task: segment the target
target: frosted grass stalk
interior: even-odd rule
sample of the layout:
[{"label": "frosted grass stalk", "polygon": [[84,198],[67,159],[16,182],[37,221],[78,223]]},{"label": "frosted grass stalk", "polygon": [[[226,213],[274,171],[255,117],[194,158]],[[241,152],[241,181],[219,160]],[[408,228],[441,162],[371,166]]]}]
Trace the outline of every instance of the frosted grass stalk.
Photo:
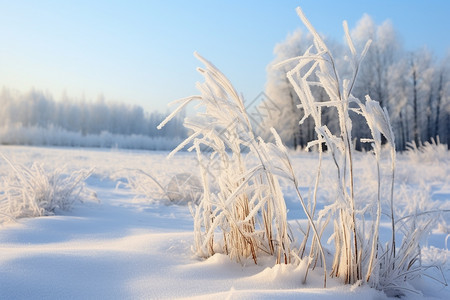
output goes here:
[{"label": "frosted grass stalk", "polygon": [[[352,124],[349,114],[349,104],[351,100],[351,92],[358,73],[360,61],[364,56],[371,42],[368,42],[362,54],[358,57],[349,33],[347,25],[344,21],[344,29],[352,57],[354,72],[351,80],[340,80],[333,56],[322,39],[303,13],[301,9],[297,7],[297,13],[314,38],[314,48],[309,48],[304,56],[298,58],[298,65],[286,74],[301,101],[306,114],[302,121],[310,115],[314,118],[318,139],[311,143],[307,146],[318,145],[321,149],[321,144],[325,141],[331,151],[337,170],[339,192],[342,196],[340,207],[336,205],[336,212],[339,216],[336,229],[335,237],[336,251],[332,274],[343,276],[347,282],[352,283],[362,278],[362,246],[359,241],[359,235],[357,227],[354,187],[353,156],[353,147],[351,135]],[[335,107],[339,118],[340,136],[336,137],[329,131],[326,125],[322,125],[320,118],[316,115],[321,115],[321,107]],[[319,104],[312,95],[311,86],[318,86],[323,88],[329,97],[328,101]],[[317,76],[318,81],[312,79],[312,75]],[[317,189],[318,179],[316,179],[315,192]],[[319,169],[317,177],[321,174]],[[319,160],[319,168],[321,164]]]},{"label": "frosted grass stalk", "polygon": [[[264,149],[265,145],[264,141],[257,141],[242,100],[228,79],[212,64],[196,53],[195,55],[206,67],[197,69],[203,76],[205,81],[196,85],[201,94],[180,100],[180,106],[184,106],[192,100],[198,101],[200,106],[204,106],[204,112],[199,112],[196,118],[187,119],[183,125],[193,132],[172,154],[191,143],[194,144],[187,150],[196,151],[205,193],[198,207],[192,207],[195,223],[196,252],[205,258],[212,255],[220,248],[232,258],[238,261],[251,257],[256,264],[260,253],[268,253],[275,256],[277,263],[289,263],[291,259],[286,208],[279,184],[272,167],[268,167],[272,158]],[[255,158],[258,163],[255,168],[247,168],[247,158]],[[162,122],[160,128],[176,115],[172,113],[167,119]],[[222,241],[215,236],[217,232],[222,232]],[[242,153],[242,148],[248,148],[248,153]],[[212,190],[209,185],[216,186]],[[213,166],[219,167],[216,171]]]}]

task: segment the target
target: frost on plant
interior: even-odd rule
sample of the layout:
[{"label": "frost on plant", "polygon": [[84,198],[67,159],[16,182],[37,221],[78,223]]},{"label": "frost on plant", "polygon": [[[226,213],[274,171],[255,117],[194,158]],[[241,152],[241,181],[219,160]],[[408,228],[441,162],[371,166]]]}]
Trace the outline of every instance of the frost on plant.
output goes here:
[{"label": "frost on plant", "polygon": [[50,172],[45,171],[41,164],[35,163],[30,167],[25,166],[13,163],[7,157],[3,156],[11,169],[9,176],[1,178],[0,209],[0,221],[6,221],[12,219],[53,215],[58,210],[69,210],[76,201],[81,201],[89,199],[96,199],[96,195],[85,187],[85,180],[92,174],[93,170],[83,170],[65,174],[63,169],[57,169]]},{"label": "frost on plant", "polygon": [[[338,277],[348,284],[367,282],[372,286],[393,295],[400,295],[409,289],[408,282],[427,269],[420,264],[420,240],[430,228],[431,222],[418,222],[417,215],[405,218],[396,219],[394,197],[395,164],[396,159],[395,140],[387,111],[368,96],[364,99],[358,99],[352,94],[362,61],[371,44],[369,39],[361,53],[356,52],[345,21],[344,29],[350,53],[349,60],[354,72],[347,78],[340,78],[332,53],[299,8],[298,14],[313,36],[313,45],[306,50],[303,55],[286,60],[278,65],[295,62],[296,66],[287,73],[288,80],[299,97],[304,114],[300,120],[300,127],[308,117],[313,120],[317,139],[308,143],[308,148],[318,148],[319,160],[313,191],[306,204],[299,190],[299,186],[287,152],[276,131],[271,129],[276,143],[267,143],[255,135],[242,100],[226,77],[208,61],[196,55],[207,67],[198,69],[206,81],[196,85],[201,94],[176,101],[180,106],[159,126],[162,127],[186,105],[194,100],[199,102],[197,108],[201,108],[196,117],[185,120],[185,126],[193,133],[173,151],[171,155],[185,147],[196,151],[204,193],[199,205],[191,208],[194,216],[195,252],[205,258],[220,250],[238,261],[251,257],[256,263],[260,253],[275,255],[278,263],[305,260],[307,268],[302,282],[307,280],[308,272],[318,266],[324,269],[324,287],[328,276]],[[365,181],[355,181],[355,150],[352,134],[352,117],[359,114],[366,122],[371,134],[360,141],[371,144],[377,180],[376,192],[371,194],[369,203],[360,197],[358,191],[365,188]],[[286,208],[278,180],[287,180],[292,184],[308,220],[308,225],[298,249],[294,249],[288,229]],[[320,211],[316,212],[317,194],[321,187],[322,162],[325,146],[335,168],[334,190],[330,204]],[[330,226],[334,229],[328,240],[334,243],[334,254],[331,267],[327,269],[325,253],[321,243],[326,227]],[[333,131],[321,120],[324,108],[335,113],[334,117],[338,122],[338,129]],[[387,241],[380,240],[380,227],[383,220],[390,224],[391,234]],[[319,101],[314,97],[313,89],[319,89],[327,96]],[[382,155],[384,148],[390,154],[385,160]]]},{"label": "frost on plant", "polygon": [[282,159],[280,148],[273,144],[266,144],[262,139],[255,137],[251,122],[241,98],[227,78],[212,64],[196,53],[197,58],[204,63],[206,67],[197,69],[204,77],[205,81],[196,85],[201,94],[177,101],[180,105],[160,126],[160,128],[188,103],[197,100],[199,111],[196,117],[185,120],[185,126],[192,131],[191,135],[173,151],[171,155],[189,144],[189,151],[196,150],[204,193],[199,205],[191,208],[194,216],[195,252],[202,257],[208,257],[219,251],[227,254],[238,262],[250,258],[256,263],[260,254],[275,255],[277,263],[287,263],[291,261],[291,249],[285,202],[276,176],[285,172],[276,162]]},{"label": "frost on plant", "polygon": [[143,198],[147,200],[156,198],[158,200],[149,200],[152,201],[159,201],[163,200],[167,205],[171,204],[184,205],[191,203],[198,204],[203,193],[203,189],[199,178],[191,173],[180,173],[173,175],[166,185],[163,184],[160,179],[158,179],[147,172],[139,169],[134,169],[126,171],[125,175],[126,181],[119,180],[118,186],[122,184],[131,189],[136,193],[136,198]]},{"label": "frost on plant", "polygon": [[408,144],[406,153],[409,159],[413,162],[418,163],[423,163],[438,162],[446,163],[450,159],[448,150],[447,149],[447,145],[441,144],[438,136],[437,140],[431,139],[431,142],[425,142],[421,145],[417,145],[414,141]]},{"label": "frost on plant", "polygon": [[201,198],[203,191],[200,181],[198,177],[190,173],[180,173],[173,176],[170,180],[166,187],[166,193],[171,202],[177,204],[183,204],[188,203],[191,201],[196,204],[198,204]]},{"label": "frost on plant", "polygon": [[[319,145],[319,165],[314,195],[317,192],[322,158],[321,145],[326,144],[335,166],[336,178],[336,187],[334,203],[326,207],[318,213],[317,224],[327,224],[330,218],[335,231],[330,238],[334,242],[335,250],[333,263],[329,275],[342,278],[346,283],[352,284],[360,281],[367,281],[373,286],[394,295],[398,295],[404,292],[408,281],[424,270],[420,265],[420,239],[430,228],[431,221],[418,226],[415,222],[416,218],[412,216],[414,226],[409,223],[396,221],[394,210],[395,140],[387,111],[381,108],[379,103],[366,96],[365,102],[355,98],[352,93],[361,63],[370,45],[370,39],[366,44],[361,54],[357,53],[350,36],[346,22],[344,22],[344,29],[350,53],[350,62],[353,68],[353,73],[350,78],[340,79],[333,56],[321,38],[299,8],[297,12],[304,23],[314,37],[314,44],[301,56],[290,59],[285,62],[297,61],[297,65],[286,75],[298,95],[305,113],[301,123],[310,116],[314,121],[317,139],[309,143],[308,147]],[[365,205],[355,196],[354,149],[352,135],[352,121],[351,114],[360,114],[365,120],[370,130],[371,136],[360,141],[371,143],[377,169],[377,192],[369,204]],[[390,158],[386,161],[390,165],[389,172],[390,182],[382,186],[382,171],[381,164],[382,136],[384,136],[390,151]],[[339,121],[339,131],[334,133],[320,120],[323,107],[333,108]],[[378,236],[382,214],[388,216],[392,234],[390,239],[385,246]],[[329,98],[324,102],[317,101],[313,96],[312,88],[322,88]],[[314,259],[318,254],[311,251],[310,258]],[[398,244],[397,235],[403,236],[402,242]],[[382,204],[387,204],[388,209],[382,212]],[[314,215],[315,201],[310,212]],[[383,193],[386,189],[390,193]]]}]

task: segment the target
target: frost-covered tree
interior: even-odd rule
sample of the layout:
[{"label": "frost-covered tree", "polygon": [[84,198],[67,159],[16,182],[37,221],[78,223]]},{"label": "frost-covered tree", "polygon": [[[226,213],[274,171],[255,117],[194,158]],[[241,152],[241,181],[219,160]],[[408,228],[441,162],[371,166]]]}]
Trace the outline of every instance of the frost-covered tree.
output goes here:
[{"label": "frost-covered tree", "polygon": [[305,145],[305,134],[298,125],[301,117],[297,107],[300,103],[299,99],[288,80],[286,76],[287,71],[291,69],[295,64],[295,62],[278,67],[277,64],[287,59],[301,55],[308,48],[312,41],[311,36],[306,34],[302,30],[298,29],[287,36],[285,40],[275,46],[274,51],[275,59],[271,62],[267,68],[267,73],[266,94],[270,97],[268,101],[272,101],[280,111],[276,114],[264,120],[266,128],[275,127],[280,136],[286,144],[294,148]]},{"label": "frost-covered tree", "polygon": [[397,138],[397,148],[400,150],[405,150],[409,142],[413,142],[420,144],[426,141],[430,141],[439,139],[444,143],[448,143],[448,131],[445,125],[446,112],[445,108],[448,102],[448,95],[449,77],[448,66],[446,67],[445,59],[440,62],[436,62],[432,59],[432,55],[427,49],[422,49],[411,54],[405,55],[389,68],[388,77],[389,84],[388,92],[390,112],[391,119],[393,123]]},{"label": "frost-covered tree", "polygon": [[388,72],[388,81],[392,83],[388,87],[389,100],[390,104],[390,111],[389,109],[390,116],[395,132],[397,148],[402,150],[406,148],[407,143],[410,139],[409,130],[409,119],[411,107],[408,105],[408,79],[407,77],[409,65],[406,59],[402,59],[390,66]]},{"label": "frost-covered tree", "polygon": [[388,72],[389,68],[395,61],[399,54],[399,50],[401,49],[395,29],[390,21],[385,21],[380,25],[376,25],[372,18],[368,15],[364,14],[355,27],[352,32],[352,37],[357,48],[363,48],[367,39],[371,39],[372,43],[365,58],[365,64],[362,65],[354,91],[355,96],[359,96],[369,94],[381,104],[389,109],[388,94],[388,85],[389,87]]},{"label": "frost-covered tree", "polygon": [[[365,58],[365,62],[361,67],[358,78],[352,93],[358,98],[363,99],[368,94],[378,101],[382,107],[386,107],[389,111],[391,105],[389,102],[389,69],[395,62],[399,54],[401,49],[396,32],[392,24],[389,20],[385,21],[380,25],[375,24],[374,20],[365,13],[351,33],[356,48],[362,50],[367,39],[371,39],[372,43]],[[366,136],[369,130],[366,125],[353,127],[353,135],[356,137]],[[359,117],[355,118],[357,123],[364,124],[363,120]]]},{"label": "frost-covered tree", "polygon": [[411,66],[410,75],[413,111],[413,136],[414,142],[418,145],[427,138],[425,139],[427,127],[426,119],[427,115],[431,114],[431,104],[433,75],[434,71],[431,61],[431,54],[425,49],[423,50],[412,54],[410,61]]},{"label": "frost-covered tree", "polygon": [[450,50],[444,59],[438,63],[438,67],[436,71],[434,82],[435,82],[435,103],[433,112],[434,116],[434,126],[433,135],[435,138],[439,137],[442,143],[443,142],[448,144],[450,150]]}]

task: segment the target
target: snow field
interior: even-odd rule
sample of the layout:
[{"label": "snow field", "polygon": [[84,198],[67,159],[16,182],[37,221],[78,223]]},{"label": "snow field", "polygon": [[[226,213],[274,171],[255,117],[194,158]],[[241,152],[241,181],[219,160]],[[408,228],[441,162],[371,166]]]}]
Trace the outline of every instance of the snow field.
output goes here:
[{"label": "snow field", "polygon": [[[243,265],[233,262],[223,254],[217,254],[206,260],[197,259],[190,250],[193,244],[193,220],[186,206],[167,205],[158,188],[153,185],[156,197],[152,199],[135,198],[134,192],[121,185],[116,189],[117,180],[123,180],[136,169],[142,169],[158,178],[162,184],[167,184],[173,175],[186,172],[198,172],[194,154],[180,152],[171,160],[165,160],[166,152],[123,151],[92,149],[68,149],[21,147],[1,147],[0,151],[18,163],[29,165],[39,161],[49,170],[66,164],[68,171],[94,167],[94,173],[86,182],[88,187],[96,192],[99,202],[76,203],[71,211],[58,211],[57,215],[30,219],[23,219],[0,225],[0,299],[19,299],[42,298],[50,299],[73,298],[144,299],[167,298],[268,299],[278,298],[289,299],[302,297],[306,299],[386,299],[384,294],[367,287],[344,285],[338,280],[329,278],[328,289],[323,289],[321,269],[310,273],[306,285],[300,284],[306,265],[273,265],[273,259],[261,260],[257,266],[250,259]],[[399,155],[397,187],[405,186],[405,191],[398,193],[400,202],[407,208],[411,196],[422,190],[421,186],[429,186],[427,207],[448,208],[450,201],[448,157],[438,163],[416,163],[404,155]],[[444,215],[444,223],[437,227],[424,243],[423,255],[424,261],[440,261],[448,279],[450,267],[447,259],[449,251],[445,244],[450,216]],[[302,190],[306,196],[314,176],[304,170],[315,170],[316,156],[310,153],[293,153],[292,158]],[[302,225],[306,224],[302,210],[292,191],[282,184],[288,210],[288,219],[299,240],[302,238],[295,220]],[[450,297],[450,291],[432,280],[425,278],[414,287],[421,289],[425,295],[410,295],[407,299],[446,299]],[[358,154],[357,159],[359,180],[367,180],[373,171],[370,163],[373,158],[367,154]],[[328,204],[329,192],[321,191],[318,210]],[[332,161],[325,158],[324,181],[332,172]],[[381,231],[381,238],[389,238],[389,223]],[[1,161],[1,176],[8,172],[6,163]],[[365,193],[370,194],[374,188],[368,182]],[[328,250],[333,251],[333,244],[323,244]]]}]

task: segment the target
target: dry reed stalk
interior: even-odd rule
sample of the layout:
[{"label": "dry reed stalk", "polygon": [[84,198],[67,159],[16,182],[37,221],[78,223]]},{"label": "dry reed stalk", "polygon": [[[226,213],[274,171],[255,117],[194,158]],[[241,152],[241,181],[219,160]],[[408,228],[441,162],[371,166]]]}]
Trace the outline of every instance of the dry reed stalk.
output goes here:
[{"label": "dry reed stalk", "polygon": [[[205,64],[206,69],[199,69],[206,82],[196,85],[202,94],[183,99],[175,103],[181,103],[179,108],[160,124],[163,125],[187,104],[192,101],[199,101],[206,111],[198,114],[198,118],[186,120],[185,126],[193,131],[192,135],[177,147],[172,154],[190,143],[194,145],[188,150],[196,150],[199,163],[202,182],[205,192],[199,207],[193,207],[195,239],[195,250],[199,256],[206,257],[213,255],[217,245],[233,259],[240,261],[251,257],[256,264],[258,256],[267,253],[276,257],[277,263],[290,262],[290,239],[288,235],[287,213],[279,182],[269,167],[272,157],[264,151],[265,141],[257,141],[254,136],[251,124],[242,100],[226,77],[208,61],[196,54],[197,58]],[[256,158],[257,166],[249,169],[245,157]],[[216,157],[219,170],[209,168]],[[217,240],[215,235],[217,231],[222,231],[223,241]],[[247,154],[242,153],[242,147],[249,149]],[[210,153],[204,152],[205,147],[210,149]],[[209,186],[215,185],[214,192]]]}]

